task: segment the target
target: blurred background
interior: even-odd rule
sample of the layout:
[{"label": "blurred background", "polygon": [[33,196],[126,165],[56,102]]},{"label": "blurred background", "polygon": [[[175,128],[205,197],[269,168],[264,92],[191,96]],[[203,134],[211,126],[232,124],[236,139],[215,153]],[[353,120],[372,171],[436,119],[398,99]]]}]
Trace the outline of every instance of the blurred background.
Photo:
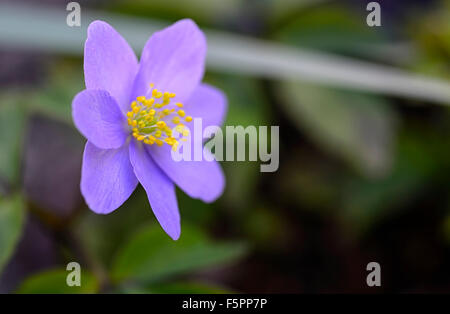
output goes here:
[{"label": "blurred background", "polygon": [[[0,292],[38,293],[212,293],[219,292],[270,293],[311,293],[450,292],[450,0],[380,1],[383,27],[367,27],[367,1],[285,0],[223,0],[81,1],[81,27],[69,27],[66,23],[68,1],[0,1]],[[95,19],[105,19],[129,41],[138,55],[152,31],[185,17],[193,18],[208,35],[209,51],[205,81],[221,88],[230,100],[226,125],[280,125],[280,168],[274,173],[259,173],[259,162],[221,162],[227,178],[226,192],[215,204],[205,204],[177,191],[182,221],[181,240],[173,242],[157,224],[141,186],[124,205],[108,216],[96,215],[87,208],[79,191],[81,159],[85,141],[71,122],[71,100],[84,87],[82,51],[88,23]],[[373,288],[366,286],[366,265],[373,260],[381,265],[382,286]],[[66,286],[66,265],[73,260],[81,264],[82,287]]]}]

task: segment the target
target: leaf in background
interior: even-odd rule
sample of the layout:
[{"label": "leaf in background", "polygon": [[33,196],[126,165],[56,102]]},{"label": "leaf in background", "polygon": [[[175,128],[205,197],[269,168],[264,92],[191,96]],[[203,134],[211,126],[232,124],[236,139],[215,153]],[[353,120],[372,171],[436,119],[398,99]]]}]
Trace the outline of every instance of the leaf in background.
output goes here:
[{"label": "leaf in background", "polygon": [[365,19],[361,19],[361,14],[347,9],[343,6],[332,4],[312,7],[300,12],[289,22],[280,29],[276,31],[276,38],[284,42],[300,47],[310,48],[330,52],[360,56],[366,55],[374,51],[375,44],[380,44],[382,40],[381,32],[375,32],[366,25]]},{"label": "leaf in background", "polygon": [[24,123],[25,111],[22,105],[23,101],[23,95],[19,93],[13,93],[9,94],[3,94],[0,99],[0,176],[4,177],[12,183],[18,180],[19,175],[18,175],[20,163],[20,153],[24,131]]},{"label": "leaf in background", "polygon": [[14,292],[23,281],[30,276],[39,272],[50,269],[57,266],[60,261],[61,255],[61,248],[59,247],[53,230],[48,229],[47,225],[43,224],[30,210],[27,210],[22,229],[20,239],[15,247],[14,252],[5,266],[0,277],[0,294]]},{"label": "leaf in background", "polygon": [[87,271],[81,268],[81,286],[67,286],[66,281],[67,275],[71,272],[59,269],[55,269],[39,273],[28,278],[16,292],[24,294],[65,294],[88,293],[96,293],[98,290],[98,283],[95,277]]},{"label": "leaf in background", "polygon": [[218,266],[230,263],[239,258],[245,253],[245,246],[239,243],[219,243],[208,240],[204,234],[199,230],[185,224],[182,225],[182,233],[180,238],[177,242],[170,239],[158,225],[153,224],[137,232],[119,252],[113,264],[112,271],[112,276],[114,281],[121,281],[128,280],[142,282],[151,282],[171,276],[177,275],[202,269],[206,267]]},{"label": "leaf in background", "polygon": [[264,89],[258,80],[237,75],[227,74],[213,74],[207,73],[204,81],[222,90],[226,95],[228,102],[228,108],[224,125],[241,125],[245,126],[252,125],[266,125],[268,120],[269,112],[269,105],[268,100],[265,96]]},{"label": "leaf in background", "polygon": [[448,184],[448,180],[450,153],[450,139],[444,129],[443,133],[435,132],[440,126],[432,125],[426,127],[422,126],[419,128],[408,125],[399,135],[397,148],[395,154],[393,169],[387,176],[376,180],[364,178],[349,177],[341,186],[342,211],[339,212],[341,222],[345,223],[344,230],[351,230],[357,235],[361,235],[371,230],[369,229],[382,219],[399,211],[414,207],[414,203],[429,189],[434,189],[438,186],[445,188]]},{"label": "leaf in background", "polygon": [[78,62],[71,63],[69,62],[59,62],[53,67],[49,82],[43,89],[35,92],[32,98],[31,106],[34,110],[57,119],[67,122],[72,125],[72,111],[71,106],[73,98],[76,94],[84,89],[83,68],[82,64]]},{"label": "leaf in background", "polygon": [[[206,81],[219,88],[227,95],[228,103],[228,108],[226,120],[224,125],[235,126],[258,126],[271,125],[270,117],[270,106],[262,84],[256,80],[235,75],[219,74],[209,75],[206,76]],[[224,202],[228,203],[229,207],[240,213],[247,210],[251,210],[251,207],[254,203],[252,197],[258,179],[261,175],[258,162],[235,162],[223,162],[222,165],[226,174],[227,183],[223,198]],[[224,156],[226,153],[226,146],[224,150]]]},{"label": "leaf in background", "polygon": [[271,7],[267,9],[270,10],[271,14],[269,17],[271,20],[277,22],[286,18],[287,15],[295,14],[311,7],[317,6],[324,2],[327,2],[327,0],[269,0],[264,2]]},{"label": "leaf in background", "polygon": [[2,269],[8,260],[12,255],[20,237],[22,230],[24,218],[24,206],[23,199],[18,195],[10,198],[1,198],[0,201],[0,275]]},{"label": "leaf in background", "polygon": [[154,221],[152,215],[151,209],[148,203],[147,195],[140,185],[125,203],[111,214],[107,215],[98,215],[87,208],[74,225],[74,232],[80,240],[82,245],[89,255],[100,261],[107,268],[111,267],[112,259],[118,248],[122,247],[130,236],[136,229],[140,229],[142,226]]},{"label": "leaf in background", "polygon": [[[297,82],[280,83],[284,98],[282,104],[289,117],[313,139],[326,149],[343,157],[365,173],[372,176],[382,173],[389,168],[391,160],[391,144],[394,134],[394,122],[393,113],[385,99],[374,95],[366,95]],[[368,45],[379,44],[382,37],[378,32],[374,32],[367,27],[358,14],[336,4],[308,8],[280,30],[276,32],[275,37],[285,43],[337,53],[362,56],[366,54]]]},{"label": "leaf in background", "polygon": [[238,13],[241,8],[242,0],[229,0],[225,1],[221,0],[192,0],[188,1],[170,0],[154,0],[150,1],[142,0],[137,0],[133,1],[116,1],[109,6],[114,11],[119,12],[122,14],[127,14],[139,16],[156,16],[176,19],[189,17],[195,19],[196,21],[215,22],[218,20],[224,20],[228,17],[233,16]]},{"label": "leaf in background", "polygon": [[217,211],[219,207],[217,201],[211,204],[205,203],[198,199],[194,199],[190,197],[178,188],[177,191],[177,199],[182,215],[183,220],[189,222],[195,223],[196,227],[201,227],[205,229],[209,227],[214,221],[217,215]]},{"label": "leaf in background", "polygon": [[261,204],[248,212],[248,216],[241,222],[243,225],[242,230],[246,231],[246,238],[251,239],[256,249],[272,253],[277,252],[281,252],[289,249],[292,226],[288,223],[292,222],[279,214],[283,210],[278,207],[274,207],[269,208],[265,205]]},{"label": "leaf in background", "polygon": [[294,82],[280,83],[281,94],[284,98],[282,102],[288,117],[311,138],[325,149],[342,157],[369,176],[376,176],[383,175],[390,167],[392,155],[392,145],[395,135],[395,117],[386,100],[379,97],[347,92]]},{"label": "leaf in background", "polygon": [[418,60],[411,66],[415,71],[429,75],[438,76],[446,79],[450,79],[450,64],[449,60],[450,50],[450,3],[446,9],[440,7],[431,12],[427,12],[427,14],[419,19],[412,19],[408,27],[409,32],[418,52]]}]

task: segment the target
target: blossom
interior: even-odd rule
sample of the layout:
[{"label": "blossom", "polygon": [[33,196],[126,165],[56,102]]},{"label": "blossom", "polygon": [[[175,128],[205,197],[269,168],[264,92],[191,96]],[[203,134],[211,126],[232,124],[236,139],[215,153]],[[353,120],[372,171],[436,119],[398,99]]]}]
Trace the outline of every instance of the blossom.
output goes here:
[{"label": "blossom", "polygon": [[171,157],[171,150],[177,150],[180,139],[175,138],[173,131],[185,138],[189,133],[187,124],[194,118],[201,118],[204,125],[221,125],[226,112],[226,99],[223,93],[214,87],[201,82],[204,72],[206,49],[206,37],[192,20],[184,19],[152,35],[144,46],[139,63],[133,51],[121,35],[108,24],[102,21],[95,21],[90,24],[84,51],[84,69],[86,89],[76,95],[72,104],[72,114],[75,125],[87,140],[83,157],[81,181],[81,192],[89,208],[98,214],[108,214],[122,205],[133,192],[139,183],[144,187],[151,207],[158,221],[167,234],[176,241],[180,235],[180,218],[175,191],[175,185],[191,197],[207,202],[213,202],[222,194],[225,183],[223,172],[217,161],[174,161]]}]

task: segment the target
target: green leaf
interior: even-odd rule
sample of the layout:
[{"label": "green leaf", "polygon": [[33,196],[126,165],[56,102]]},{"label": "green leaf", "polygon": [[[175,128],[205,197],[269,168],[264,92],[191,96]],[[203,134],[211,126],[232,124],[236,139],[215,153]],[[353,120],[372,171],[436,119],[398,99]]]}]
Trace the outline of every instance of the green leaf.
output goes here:
[{"label": "green leaf", "polygon": [[[138,187],[124,204],[119,209],[108,215],[100,215],[96,214],[90,210],[86,210],[77,220],[74,224],[74,231],[82,246],[86,251],[89,256],[103,264],[105,268],[110,268],[113,261],[113,257],[117,252],[117,248],[121,247],[127,242],[128,238],[143,226],[153,221],[154,217],[152,217],[150,207],[146,193],[142,187]],[[108,238],[108,242],[103,240]]]},{"label": "green leaf", "polygon": [[83,70],[82,64],[77,62],[72,63],[68,62],[59,62],[52,70],[49,83],[44,88],[37,91],[33,94],[33,100],[30,105],[33,110],[63,121],[72,124],[72,109],[71,104],[73,99],[76,94],[84,89]]},{"label": "green leaf", "polygon": [[108,9],[128,15],[150,17],[161,16],[173,19],[179,19],[187,16],[193,19],[198,23],[203,21],[208,22],[214,22],[219,15],[222,19],[226,16],[232,16],[238,13],[241,8],[242,0],[229,0],[225,1],[221,0],[192,0],[188,1],[170,0],[154,0],[150,1],[142,0],[136,0],[134,1],[116,1],[110,5]]},{"label": "green leaf", "polygon": [[13,93],[4,95],[0,98],[0,175],[13,183],[17,181],[20,162],[20,152],[24,131],[24,109],[22,105],[21,107],[22,95]]},{"label": "green leaf", "polygon": [[362,20],[360,14],[351,11],[339,4],[334,3],[329,5],[315,6],[303,11],[277,31],[276,38],[284,42],[300,47],[305,47],[330,52],[362,56],[367,54],[376,49],[376,45],[379,45],[382,41],[381,32],[373,32]]},{"label": "green leaf", "polygon": [[450,8],[444,9],[440,8],[437,10],[431,10],[418,19],[411,20],[408,26],[408,32],[415,35],[411,37],[418,53],[416,62],[411,65],[413,69],[421,73],[446,79],[450,79],[450,74],[448,70],[448,63],[450,51]]},{"label": "green leaf", "polygon": [[245,246],[238,243],[215,243],[208,240],[204,234],[190,226],[184,224],[182,228],[182,233],[180,239],[176,241],[171,240],[164,232],[159,225],[153,224],[137,232],[121,250],[113,264],[112,275],[114,281],[118,281],[129,280],[143,282],[152,282],[172,276],[194,271],[208,267],[217,266],[229,263],[241,257],[245,251]]},{"label": "green leaf", "polygon": [[87,293],[96,293],[98,290],[98,283],[96,278],[90,273],[81,269],[81,286],[68,286],[66,282],[67,275],[71,272],[59,269],[54,269],[48,271],[42,272],[32,276],[25,281],[18,290],[17,292],[25,294],[64,294]]},{"label": "green leaf", "polygon": [[23,200],[19,195],[6,199],[7,198],[0,199],[0,272],[14,252],[14,249],[18,242],[22,231],[24,218],[24,205]]},{"label": "green leaf", "polygon": [[395,117],[386,100],[379,97],[349,92],[294,82],[280,84],[281,94],[285,97],[283,104],[288,117],[303,131],[325,149],[342,157],[364,173],[371,176],[378,176],[383,174],[390,168],[392,155],[392,142],[395,136]]}]

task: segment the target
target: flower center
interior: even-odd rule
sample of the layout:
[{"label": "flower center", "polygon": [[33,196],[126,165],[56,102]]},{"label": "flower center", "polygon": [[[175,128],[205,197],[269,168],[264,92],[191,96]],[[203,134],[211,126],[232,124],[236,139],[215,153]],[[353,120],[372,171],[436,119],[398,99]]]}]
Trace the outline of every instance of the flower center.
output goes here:
[{"label": "flower center", "polygon": [[173,128],[182,136],[181,140],[186,140],[185,137],[189,136],[189,131],[182,122],[188,122],[192,121],[192,117],[186,115],[183,109],[183,103],[178,103],[172,104],[171,100],[175,97],[174,93],[158,91],[154,86],[155,85],[150,83],[151,97],[141,96],[137,97],[131,104],[131,110],[127,112],[128,124],[131,128],[133,137],[142,142],[151,145],[156,144],[160,147],[165,143],[171,146],[174,151],[178,148],[178,141],[172,136]]}]

